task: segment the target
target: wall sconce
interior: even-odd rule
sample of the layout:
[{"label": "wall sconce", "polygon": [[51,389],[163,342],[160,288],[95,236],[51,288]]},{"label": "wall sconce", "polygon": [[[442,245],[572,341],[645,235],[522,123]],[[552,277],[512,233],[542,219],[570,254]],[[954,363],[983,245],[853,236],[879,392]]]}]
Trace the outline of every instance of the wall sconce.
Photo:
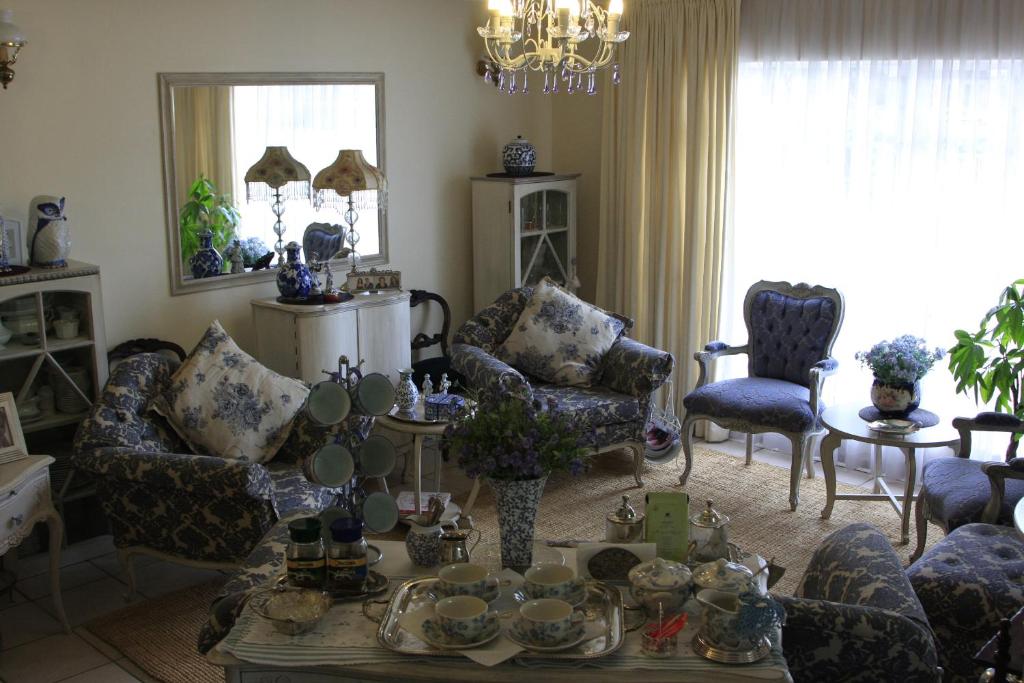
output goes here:
[{"label": "wall sconce", "polygon": [[10,83],[14,78],[15,72],[9,67],[16,62],[20,49],[28,42],[19,27],[12,23],[13,17],[13,10],[3,9],[0,13],[0,83],[5,91]]}]

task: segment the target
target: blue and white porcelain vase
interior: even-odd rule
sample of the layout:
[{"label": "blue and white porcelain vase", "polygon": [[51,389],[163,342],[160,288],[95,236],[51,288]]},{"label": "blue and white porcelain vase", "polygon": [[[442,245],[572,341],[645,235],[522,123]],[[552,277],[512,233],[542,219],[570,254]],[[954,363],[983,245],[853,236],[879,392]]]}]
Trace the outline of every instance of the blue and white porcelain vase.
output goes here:
[{"label": "blue and white porcelain vase", "polygon": [[399,381],[396,391],[396,404],[399,410],[405,413],[410,413],[414,411],[417,402],[419,398],[419,392],[413,379],[413,370],[409,369],[399,369]]},{"label": "blue and white porcelain vase", "polygon": [[499,527],[501,558],[501,567],[523,569],[532,565],[532,551],[534,540],[534,526],[538,508],[547,477],[545,476],[536,479],[516,480],[487,479],[495,495]]},{"label": "blue and white porcelain vase", "polygon": [[223,258],[212,245],[213,232],[206,230],[199,234],[200,242],[200,247],[189,260],[190,269],[193,277],[197,279],[218,276],[223,268]]},{"label": "blue and white porcelain vase", "polygon": [[67,266],[67,260],[70,254],[71,242],[68,222],[64,213],[65,197],[41,195],[32,199],[29,212],[31,235],[29,242],[29,254],[31,265],[44,268],[62,268]]},{"label": "blue and white porcelain vase", "polygon": [[287,257],[285,263],[279,267],[277,278],[277,284],[280,294],[286,298],[298,299],[308,297],[313,284],[312,275],[307,266],[299,260],[299,254],[301,247],[298,243],[291,241],[285,247]]},{"label": "blue and white porcelain vase", "polygon": [[534,146],[521,136],[518,137],[504,146],[502,154],[502,160],[506,173],[513,176],[528,176],[533,173],[536,163],[536,152]]},{"label": "blue and white porcelain vase", "polygon": [[407,520],[409,527],[405,541],[407,553],[413,564],[422,567],[433,567],[439,565],[441,560],[441,548],[443,531],[440,524],[429,526],[422,526]]},{"label": "blue and white porcelain vase", "polygon": [[889,384],[875,377],[870,392],[871,401],[874,406],[884,418],[899,419],[905,419],[920,406],[921,398],[920,382],[897,384]]}]

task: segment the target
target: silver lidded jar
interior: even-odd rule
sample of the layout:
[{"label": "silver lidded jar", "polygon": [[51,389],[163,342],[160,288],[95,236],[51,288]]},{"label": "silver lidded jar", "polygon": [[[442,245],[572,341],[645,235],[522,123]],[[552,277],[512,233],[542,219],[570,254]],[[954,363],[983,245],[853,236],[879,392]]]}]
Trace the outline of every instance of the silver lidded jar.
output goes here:
[{"label": "silver lidded jar", "polygon": [[720,559],[730,559],[730,552],[728,540],[728,526],[730,518],[714,509],[712,500],[707,500],[705,509],[691,516],[689,534],[690,544],[688,561],[699,563],[711,562]]},{"label": "silver lidded jar", "polygon": [[630,504],[628,495],[623,495],[620,507],[606,516],[606,541],[612,543],[628,543],[643,542],[644,524],[645,514],[636,512]]}]

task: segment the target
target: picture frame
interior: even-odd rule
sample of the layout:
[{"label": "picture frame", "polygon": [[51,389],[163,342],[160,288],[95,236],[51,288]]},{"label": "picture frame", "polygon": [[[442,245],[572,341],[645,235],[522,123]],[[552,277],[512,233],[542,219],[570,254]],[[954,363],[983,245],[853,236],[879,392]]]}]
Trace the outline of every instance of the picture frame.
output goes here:
[{"label": "picture frame", "polygon": [[8,261],[10,265],[26,265],[26,258],[24,250],[21,222],[15,219],[4,216],[0,216],[0,228],[4,233],[4,243],[7,247],[8,251]]},{"label": "picture frame", "polygon": [[393,290],[401,290],[401,272],[396,270],[379,270],[372,268],[367,271],[352,271],[347,274],[347,287],[349,292],[353,294]]},{"label": "picture frame", "polygon": [[0,393],[0,465],[28,457],[27,449],[18,414],[14,396],[11,392]]}]

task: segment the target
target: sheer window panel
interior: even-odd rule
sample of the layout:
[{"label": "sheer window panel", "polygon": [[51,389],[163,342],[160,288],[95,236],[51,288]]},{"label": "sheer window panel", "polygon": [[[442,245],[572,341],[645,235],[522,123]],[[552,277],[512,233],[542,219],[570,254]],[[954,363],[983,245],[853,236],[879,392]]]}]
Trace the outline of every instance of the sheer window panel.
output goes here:
[{"label": "sheer window panel", "polygon": [[[867,405],[871,373],[856,363],[853,354],[881,340],[907,333],[925,338],[930,346],[951,347],[955,328],[974,330],[1003,287],[1021,275],[1019,258],[1024,242],[1020,216],[1024,216],[1024,163],[1019,122],[1024,112],[1024,61],[1017,59],[877,59],[873,60],[745,61],[740,68],[735,171],[735,210],[726,273],[722,339],[743,344],[742,298],[747,288],[758,279],[801,281],[840,288],[847,300],[846,322],[834,349],[841,371],[826,381],[826,402]],[[923,405],[947,419],[980,411],[971,399],[957,395],[945,359],[922,380]],[[975,453],[998,459],[1006,446],[1003,439],[975,439]],[[868,466],[869,447],[846,444],[844,454],[850,467]],[[721,377],[746,374],[745,357],[724,362]],[[886,471],[898,474],[904,465],[901,454],[886,454]],[[788,450],[786,440],[767,438],[764,445]],[[950,454],[946,449],[929,449],[923,458]]]}]

